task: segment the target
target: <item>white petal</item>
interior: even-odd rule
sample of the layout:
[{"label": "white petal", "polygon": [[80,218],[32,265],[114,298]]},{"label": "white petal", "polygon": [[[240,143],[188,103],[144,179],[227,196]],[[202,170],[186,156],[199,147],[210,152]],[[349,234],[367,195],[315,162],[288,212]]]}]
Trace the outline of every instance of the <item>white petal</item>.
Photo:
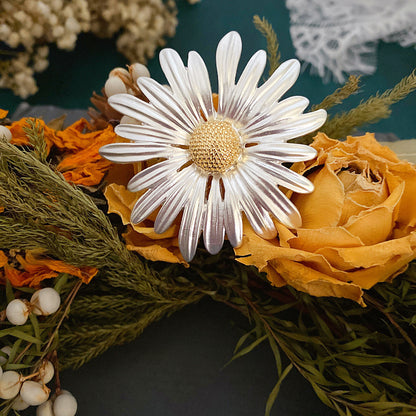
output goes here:
[{"label": "white petal", "polygon": [[317,152],[314,148],[305,145],[292,143],[268,143],[249,147],[245,149],[246,153],[255,157],[267,160],[273,160],[277,162],[295,162],[304,161],[312,159],[316,156]]},{"label": "white petal", "polygon": [[224,223],[228,239],[233,247],[237,247],[241,244],[243,233],[243,229],[241,213],[241,209],[239,203],[239,195],[236,193],[234,183],[234,177],[228,178],[224,175],[223,180],[225,190],[224,197],[225,212],[224,219]]},{"label": "white petal", "polygon": [[210,118],[216,113],[213,104],[211,86],[207,69],[203,60],[197,52],[191,51],[188,57],[188,75],[192,89],[198,100],[201,109],[206,118]]},{"label": "white petal", "polygon": [[188,143],[187,135],[184,131],[183,134],[159,127],[159,128],[141,125],[125,124],[120,124],[115,127],[116,134],[127,139],[139,142],[145,141],[151,143],[178,145],[184,145]]},{"label": "white petal", "polygon": [[276,164],[272,162],[263,161],[258,159],[253,159],[251,162],[258,166],[258,172],[262,172],[262,174],[269,174],[271,183],[276,183],[287,188],[292,190],[298,193],[309,193],[313,191],[314,187],[312,183],[305,177],[279,164]]},{"label": "white petal", "polygon": [[131,221],[134,225],[143,221],[162,204],[166,198],[167,191],[172,189],[171,183],[168,180],[161,185],[156,188],[150,189],[147,191],[139,198],[134,207],[131,214]]},{"label": "white petal", "polygon": [[223,113],[230,93],[234,87],[237,68],[241,54],[242,46],[240,35],[236,32],[232,31],[225,35],[218,44],[216,55],[216,62],[218,77],[218,93],[219,97],[218,112]]},{"label": "white petal", "polygon": [[118,94],[109,97],[108,101],[111,106],[117,111],[151,126],[156,127],[161,126],[170,130],[181,132],[186,131],[189,133],[193,130],[185,124],[174,122],[167,118],[156,109],[152,105],[129,94]]},{"label": "white petal", "polygon": [[270,178],[254,166],[254,170],[250,163],[245,164],[246,171],[242,173],[244,176],[249,175],[255,186],[257,197],[265,210],[270,212],[281,222],[291,228],[296,228],[301,226],[302,220],[299,212],[293,203],[276,187],[271,186]]},{"label": "white petal", "polygon": [[281,101],[270,107],[269,114],[273,115],[275,118],[282,119],[287,119],[295,117],[301,115],[308,106],[309,104],[309,100],[302,96],[292,96]]},{"label": "white petal", "polygon": [[206,177],[200,177],[197,182],[192,186],[194,186],[188,202],[184,208],[181,224],[178,237],[179,247],[183,257],[187,262],[191,261],[195,254],[197,247],[199,237],[201,233],[204,213],[204,205],[206,182]]},{"label": "white petal", "polygon": [[136,192],[146,188],[154,187],[168,178],[182,166],[187,161],[186,157],[180,157],[162,161],[143,170],[136,174],[129,182],[127,188],[131,192]]},{"label": "white petal", "polygon": [[199,124],[199,117],[198,119],[194,117],[193,113],[188,110],[187,107],[177,100],[168,89],[151,78],[142,77],[137,80],[138,86],[149,100],[152,105],[156,108],[167,118],[178,125],[195,126]]},{"label": "white petal", "polygon": [[244,134],[248,137],[246,141],[248,143],[266,143],[276,141],[286,141],[315,131],[321,127],[325,123],[327,115],[326,111],[322,109],[301,115],[295,118],[281,121],[280,123],[275,121],[273,122],[270,118],[266,118],[251,126],[244,130]]},{"label": "white petal", "polygon": [[156,158],[168,158],[173,157],[176,155],[185,154],[185,150],[167,145],[163,144],[135,143],[115,143],[106,145],[100,148],[99,152],[101,156],[115,163],[131,163]]},{"label": "white petal", "polygon": [[244,121],[246,113],[250,106],[258,83],[266,65],[267,55],[265,51],[261,50],[254,54],[246,66],[236,86],[232,91],[232,93],[228,98],[228,100],[225,104],[224,115],[230,117],[235,120]]},{"label": "white petal", "polygon": [[224,204],[221,197],[219,178],[213,178],[208,198],[205,218],[204,235],[204,243],[207,250],[210,254],[217,254],[223,245],[224,239]]},{"label": "white petal", "polygon": [[162,233],[168,230],[183,208],[186,203],[188,203],[190,192],[191,194],[193,188],[188,183],[195,183],[198,178],[198,174],[194,166],[192,165],[182,170],[178,175],[175,175],[175,186],[172,186],[172,192],[168,192],[165,202],[159,211],[154,224],[154,229],[156,233]]},{"label": "white petal", "polygon": [[166,48],[161,51],[159,55],[160,64],[168,82],[172,89],[174,95],[183,101],[189,111],[193,114],[195,119],[200,119],[201,116],[193,99],[193,95],[188,76],[187,71],[178,53],[172,49]]},{"label": "white petal", "polygon": [[254,103],[252,114],[255,114],[260,111],[266,109],[280,99],[283,95],[286,92],[291,88],[299,76],[300,68],[300,63],[295,58],[282,63],[265,83],[257,90],[255,98],[255,105]]},{"label": "white petal", "polygon": [[260,200],[257,195],[256,187],[252,180],[248,175],[244,175],[244,165],[236,173],[234,180],[234,186],[239,195],[240,204],[244,212],[254,231],[259,235],[266,239],[270,239],[276,237],[277,233],[275,226],[269,215],[260,204]]}]

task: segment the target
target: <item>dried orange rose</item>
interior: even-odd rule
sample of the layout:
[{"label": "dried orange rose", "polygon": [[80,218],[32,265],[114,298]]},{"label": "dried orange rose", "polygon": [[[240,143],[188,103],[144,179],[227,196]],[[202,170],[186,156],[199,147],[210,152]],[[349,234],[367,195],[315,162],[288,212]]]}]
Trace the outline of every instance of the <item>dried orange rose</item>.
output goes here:
[{"label": "dried orange rose", "polygon": [[293,170],[308,177],[315,185],[315,191],[311,194],[294,194],[290,197],[302,214],[303,224],[299,229],[291,230],[276,222],[279,235],[275,240],[264,240],[255,234],[246,222],[243,243],[235,252],[242,257],[237,260],[248,265],[254,265],[261,271],[266,272],[269,280],[276,286],[290,285],[297,289],[315,296],[334,296],[352,299],[364,306],[363,289],[368,289],[379,282],[390,281],[405,269],[410,261],[416,258],[416,169],[414,165],[401,160],[388,148],[379,144],[371,133],[361,137],[349,137],[345,143],[333,140],[321,133],[316,136],[312,145],[318,152],[316,159],[294,165]]},{"label": "dried orange rose", "polygon": [[[61,131],[52,129],[41,120],[36,120],[43,131],[48,153],[53,147],[57,149],[60,162],[56,169],[61,172],[66,180],[77,185],[90,186],[98,185],[101,181],[108,170],[113,164],[100,156],[98,150],[103,146],[117,141],[117,136],[114,132],[113,128],[110,124],[102,130],[93,130],[93,128],[85,119],[81,119],[65,129]],[[30,143],[24,128],[28,127],[26,117],[18,121],[13,122],[10,128],[13,137],[11,143],[17,145],[26,145]]]},{"label": "dried orange rose", "polygon": [[0,282],[8,279],[14,287],[38,287],[43,280],[56,277],[61,273],[66,273],[80,278],[85,283],[89,283],[93,277],[97,274],[98,269],[91,267],[76,267],[65,263],[61,261],[52,259],[36,251],[27,251],[24,257],[19,254],[15,256],[15,261],[19,264],[18,269],[9,264],[9,259],[2,250],[0,252],[0,267],[3,268],[2,273],[0,273]]},{"label": "dried orange rose", "polygon": [[162,261],[172,263],[181,263],[188,266],[181,254],[178,247],[178,241],[177,237],[180,223],[176,222],[164,233],[160,234],[155,233],[153,226],[157,211],[151,214],[148,219],[138,224],[133,225],[130,221],[131,212],[135,203],[144,191],[135,193],[129,192],[123,184],[112,183],[108,185],[104,193],[109,205],[108,212],[118,214],[121,218],[124,225],[128,225],[128,232],[122,235],[126,241],[126,246],[128,250],[135,251],[142,256],[149,260],[156,261]]},{"label": "dried orange rose", "polygon": [[2,119],[6,117],[8,113],[8,111],[6,110],[4,110],[0,108],[0,119]]}]

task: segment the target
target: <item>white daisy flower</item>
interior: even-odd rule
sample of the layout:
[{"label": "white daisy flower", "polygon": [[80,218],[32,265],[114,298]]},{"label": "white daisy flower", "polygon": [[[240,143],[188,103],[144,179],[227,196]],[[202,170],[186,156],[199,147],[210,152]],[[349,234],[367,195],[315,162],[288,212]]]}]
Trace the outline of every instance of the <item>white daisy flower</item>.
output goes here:
[{"label": "white daisy flower", "polygon": [[240,245],[243,236],[242,213],[244,213],[256,233],[266,239],[274,238],[277,234],[272,217],[292,228],[300,227],[301,223],[300,213],[277,186],[282,186],[299,193],[313,192],[313,185],[305,178],[282,166],[282,162],[294,162],[312,159],[317,153],[312,147],[285,142],[318,129],[326,121],[326,112],[322,110],[302,114],[309,103],[306,98],[297,96],[279,101],[299,76],[300,64],[296,59],[282,63],[268,80],[258,87],[267,60],[266,51],[260,50],[252,56],[236,84],[235,80],[242,47],[241,37],[235,32],[229,32],[219,43],[216,54],[218,78],[218,109],[214,104],[211,86],[207,69],[200,55],[194,51],[189,52],[188,67],[184,66],[178,53],[170,48],[160,52],[160,63],[171,88],[164,87],[151,78],[140,77],[136,83],[149,100],[147,103],[128,94],[117,94],[109,98],[110,105],[121,113],[140,121],[141,125],[121,124],[116,127],[117,134],[134,142],[105,145],[100,151],[102,156],[116,163],[129,163],[159,158],[164,160],[141,171],[130,180],[127,189],[133,192],[148,189],[137,201],[131,215],[131,223],[140,223],[160,206],[154,225],[155,233],[164,233],[182,211],[181,223],[178,237],[180,250],[185,260],[189,261],[194,257],[201,231],[207,251],[213,255],[221,249],[225,235],[234,247]]}]

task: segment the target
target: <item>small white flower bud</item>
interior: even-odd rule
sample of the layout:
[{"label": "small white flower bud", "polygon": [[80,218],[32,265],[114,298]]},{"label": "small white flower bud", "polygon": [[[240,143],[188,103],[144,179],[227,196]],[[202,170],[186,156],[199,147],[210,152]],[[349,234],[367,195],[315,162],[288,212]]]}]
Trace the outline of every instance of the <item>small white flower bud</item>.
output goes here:
[{"label": "small white flower bud", "polygon": [[47,316],[54,313],[60,308],[61,299],[59,293],[55,289],[47,287],[49,288],[44,288],[37,291],[32,295],[30,302],[33,308],[33,312],[37,315]]},{"label": "small white flower bud", "polygon": [[109,78],[108,78],[105,84],[104,88],[106,96],[109,97],[116,94],[122,93],[126,93],[127,91],[126,87],[122,80],[118,77],[114,76]]},{"label": "small white flower bud", "polygon": [[28,404],[22,399],[20,395],[14,400],[12,407],[12,409],[17,410],[17,411],[24,410],[29,407],[29,404]]},{"label": "small white flower bud", "polygon": [[54,402],[53,407],[54,416],[74,416],[77,411],[77,402],[73,395],[68,392],[65,392],[56,397]]},{"label": "small white flower bud", "polygon": [[10,142],[12,138],[12,135],[9,129],[5,126],[0,125],[0,137],[5,139]]},{"label": "small white flower bud", "polygon": [[55,416],[53,412],[53,404],[51,400],[49,400],[45,402],[38,407],[36,412],[36,416]]},{"label": "small white flower bud", "polygon": [[130,74],[129,73],[125,68],[120,67],[116,67],[111,70],[109,74],[109,78],[114,77],[114,76],[122,78],[127,77],[128,80],[130,78]]},{"label": "small white flower bud", "polygon": [[49,361],[45,360],[47,361],[44,361],[39,369],[39,377],[40,381],[44,384],[46,384],[51,381],[54,375],[54,368],[53,364]]},{"label": "small white flower bud", "polygon": [[130,66],[130,70],[134,81],[135,83],[139,77],[150,77],[150,73],[148,69],[145,65],[139,63],[135,63]]},{"label": "small white flower bud", "polygon": [[124,115],[120,120],[120,123],[123,124],[134,124],[139,125],[142,123],[137,120],[131,117],[127,116]]},{"label": "small white flower bud", "polygon": [[28,319],[29,313],[29,309],[26,303],[19,299],[13,299],[8,305],[6,309],[6,316],[10,323],[17,325],[24,325]]},{"label": "small white flower bud", "polygon": [[[7,355],[8,356],[10,355],[11,351],[12,350],[10,346],[6,346],[2,348],[1,347],[1,351]],[[3,356],[0,356],[0,366],[7,362],[8,359]]]},{"label": "small white flower bud", "polygon": [[20,374],[15,371],[5,371],[0,379],[0,398],[5,400],[15,398],[19,392],[21,385],[21,378]]},{"label": "small white flower bud", "polygon": [[30,405],[35,406],[39,405],[43,403],[48,400],[50,391],[47,387],[39,383],[34,381],[29,380],[24,382],[20,390],[20,395],[23,400]]}]

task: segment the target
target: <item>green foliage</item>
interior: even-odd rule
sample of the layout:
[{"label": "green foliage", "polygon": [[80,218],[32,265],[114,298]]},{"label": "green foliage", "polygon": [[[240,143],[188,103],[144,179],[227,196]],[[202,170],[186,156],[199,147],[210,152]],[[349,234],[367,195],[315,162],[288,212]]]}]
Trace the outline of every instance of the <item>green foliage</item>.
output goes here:
[{"label": "green foliage", "polygon": [[279,51],[279,45],[276,34],[271,24],[263,17],[262,19],[257,15],[253,16],[253,21],[256,28],[266,38],[267,44],[267,49],[269,65],[269,77],[279,67],[281,55]]}]

